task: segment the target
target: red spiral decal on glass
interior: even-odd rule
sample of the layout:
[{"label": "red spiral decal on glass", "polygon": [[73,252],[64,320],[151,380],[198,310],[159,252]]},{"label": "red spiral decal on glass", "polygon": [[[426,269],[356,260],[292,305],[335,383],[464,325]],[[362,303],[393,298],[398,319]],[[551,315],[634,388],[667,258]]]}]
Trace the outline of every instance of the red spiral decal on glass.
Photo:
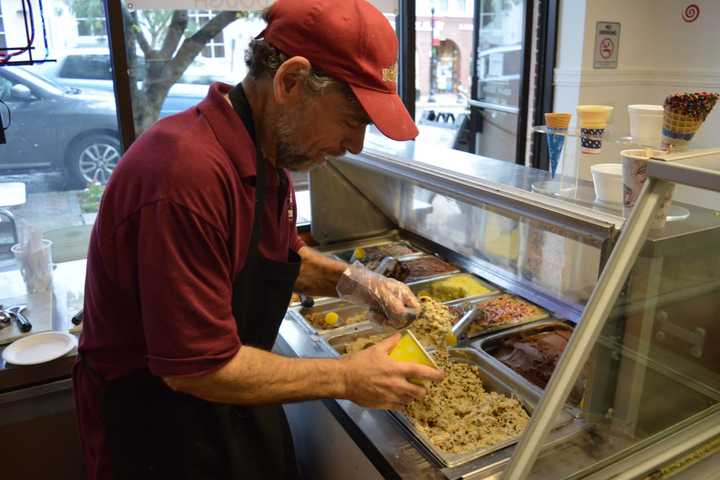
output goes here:
[{"label": "red spiral decal on glass", "polygon": [[682,17],[685,22],[690,23],[694,22],[699,17],[700,13],[700,7],[696,4],[691,4],[686,6],[682,14]]}]

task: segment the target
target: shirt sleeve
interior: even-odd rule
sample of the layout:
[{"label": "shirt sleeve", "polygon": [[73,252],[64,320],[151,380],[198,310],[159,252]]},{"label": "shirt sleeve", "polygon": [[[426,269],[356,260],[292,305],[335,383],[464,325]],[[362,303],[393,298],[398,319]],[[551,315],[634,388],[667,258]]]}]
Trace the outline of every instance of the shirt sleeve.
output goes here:
[{"label": "shirt sleeve", "polygon": [[154,375],[163,376],[188,375],[209,373],[220,368],[236,354],[240,347],[236,324],[232,312],[232,280],[230,255],[227,242],[216,228],[183,206],[165,200],[143,207],[140,214],[138,256],[138,273],[139,293],[148,358],[149,369]]}]

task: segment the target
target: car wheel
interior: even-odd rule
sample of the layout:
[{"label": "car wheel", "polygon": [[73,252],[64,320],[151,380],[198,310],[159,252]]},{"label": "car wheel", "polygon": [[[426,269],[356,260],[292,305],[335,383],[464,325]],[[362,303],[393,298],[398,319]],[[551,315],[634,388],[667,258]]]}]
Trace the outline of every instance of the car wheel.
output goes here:
[{"label": "car wheel", "polygon": [[74,143],[71,148],[68,155],[68,165],[69,181],[76,187],[83,188],[90,183],[106,184],[111,174],[121,157],[121,148],[118,139],[110,135],[104,134],[94,134]]}]

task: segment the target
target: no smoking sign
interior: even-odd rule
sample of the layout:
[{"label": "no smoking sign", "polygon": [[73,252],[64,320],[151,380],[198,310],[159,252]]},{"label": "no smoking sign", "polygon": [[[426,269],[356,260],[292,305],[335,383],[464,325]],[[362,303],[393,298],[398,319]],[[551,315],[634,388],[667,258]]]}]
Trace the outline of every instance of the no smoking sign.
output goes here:
[{"label": "no smoking sign", "polygon": [[612,40],[608,38],[602,40],[600,47],[600,56],[605,60],[611,58],[614,52],[614,44]]},{"label": "no smoking sign", "polygon": [[616,22],[597,22],[596,27],[596,33],[594,55],[594,69],[616,69],[618,65],[618,54],[620,38],[620,23]]}]

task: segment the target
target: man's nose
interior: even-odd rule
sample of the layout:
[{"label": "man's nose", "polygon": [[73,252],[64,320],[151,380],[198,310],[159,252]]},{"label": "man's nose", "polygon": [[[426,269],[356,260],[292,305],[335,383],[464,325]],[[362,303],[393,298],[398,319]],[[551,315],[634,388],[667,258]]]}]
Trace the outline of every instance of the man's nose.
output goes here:
[{"label": "man's nose", "polygon": [[366,131],[367,126],[363,126],[352,130],[346,138],[343,144],[343,148],[348,151],[354,154],[358,154],[362,151],[364,143],[364,139]]}]

